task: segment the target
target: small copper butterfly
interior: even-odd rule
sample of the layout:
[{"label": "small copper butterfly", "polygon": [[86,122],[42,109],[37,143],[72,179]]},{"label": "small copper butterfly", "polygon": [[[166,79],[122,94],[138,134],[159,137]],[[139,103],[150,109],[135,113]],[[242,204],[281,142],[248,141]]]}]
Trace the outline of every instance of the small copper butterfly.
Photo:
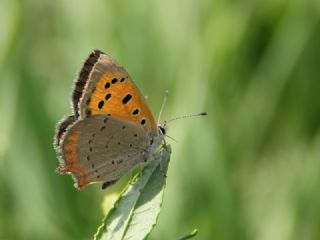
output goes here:
[{"label": "small copper butterfly", "polygon": [[157,126],[155,119],[145,99],[125,69],[111,57],[98,50],[94,50],[86,60],[75,84],[72,96],[73,115],[67,117],[58,124],[55,139],[55,148],[60,162],[59,173],[68,173],[72,175],[76,187],[80,189],[91,183],[101,182],[103,189],[114,183],[129,170],[141,162],[148,162],[160,146],[164,138],[165,128]]},{"label": "small copper butterfly", "polygon": [[[80,189],[91,183],[102,182],[102,190],[113,184],[128,171],[139,164],[148,162],[157,154],[166,133],[166,124],[158,125],[145,99],[125,69],[111,57],[98,50],[94,50],[89,56],[85,62],[76,81],[72,96],[73,115],[66,117],[58,124],[55,139],[55,148],[61,164],[57,171],[62,174],[67,173],[72,175],[76,188]],[[206,115],[206,113],[200,113],[199,115]]]}]

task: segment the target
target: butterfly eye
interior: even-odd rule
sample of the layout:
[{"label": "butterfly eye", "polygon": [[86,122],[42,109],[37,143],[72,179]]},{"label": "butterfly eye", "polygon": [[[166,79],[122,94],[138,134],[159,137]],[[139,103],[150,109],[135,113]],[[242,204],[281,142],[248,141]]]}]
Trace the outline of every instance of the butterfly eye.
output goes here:
[{"label": "butterfly eye", "polygon": [[166,131],[164,127],[160,126],[159,129],[161,134],[165,135],[166,133]]}]

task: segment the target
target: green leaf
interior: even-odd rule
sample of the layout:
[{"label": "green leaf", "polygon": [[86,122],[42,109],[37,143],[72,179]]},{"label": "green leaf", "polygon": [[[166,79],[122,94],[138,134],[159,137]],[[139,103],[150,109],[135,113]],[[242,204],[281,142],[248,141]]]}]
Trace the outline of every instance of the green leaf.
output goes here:
[{"label": "green leaf", "polygon": [[95,240],[102,239],[108,240],[119,239],[136,239],[138,240],[146,238],[156,224],[157,218],[160,212],[166,180],[166,174],[170,158],[171,150],[170,145],[166,145],[161,150],[158,156],[145,167],[140,175],[136,176],[131,183],[127,186],[119,197],[114,206],[103,220],[103,224],[99,227],[95,236]]},{"label": "green leaf", "polygon": [[197,235],[198,231],[197,229],[194,229],[192,232],[184,236],[179,238],[178,240],[185,240],[190,239]]}]

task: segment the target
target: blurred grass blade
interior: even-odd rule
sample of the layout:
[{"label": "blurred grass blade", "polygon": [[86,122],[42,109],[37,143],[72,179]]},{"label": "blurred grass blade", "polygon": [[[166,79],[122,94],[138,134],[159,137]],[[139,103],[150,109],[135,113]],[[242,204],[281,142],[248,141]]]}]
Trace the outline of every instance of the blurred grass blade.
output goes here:
[{"label": "blurred grass blade", "polygon": [[190,239],[197,235],[198,231],[197,229],[194,229],[192,232],[184,236],[179,238],[178,240],[185,240]]},{"label": "blurred grass blade", "polygon": [[114,206],[109,212],[103,221],[103,224],[98,229],[94,239],[106,239],[110,240],[117,239],[145,239],[155,225],[160,211],[163,197],[163,192],[166,180],[165,173],[167,172],[171,149],[169,145],[161,150],[161,154],[154,160],[149,163],[144,169],[140,175],[133,180],[119,197]]}]

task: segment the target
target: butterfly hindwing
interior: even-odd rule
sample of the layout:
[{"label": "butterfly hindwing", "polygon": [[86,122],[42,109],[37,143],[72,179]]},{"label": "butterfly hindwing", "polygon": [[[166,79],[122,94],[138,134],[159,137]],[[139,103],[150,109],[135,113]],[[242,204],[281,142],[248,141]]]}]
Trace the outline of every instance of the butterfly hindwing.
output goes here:
[{"label": "butterfly hindwing", "polygon": [[61,139],[63,135],[72,124],[76,121],[76,117],[73,115],[71,115],[66,117],[57,124],[57,126],[55,138],[55,147],[59,146],[61,141]]},{"label": "butterfly hindwing", "polygon": [[94,115],[78,121],[70,127],[61,140],[58,150],[60,157],[60,164],[59,173],[71,173],[74,179],[76,187],[81,188],[90,183],[95,182],[102,182],[104,187],[108,186],[115,182],[128,171],[139,163],[147,160],[147,152],[149,144],[149,137],[142,127],[134,123],[117,118],[104,115]]}]

